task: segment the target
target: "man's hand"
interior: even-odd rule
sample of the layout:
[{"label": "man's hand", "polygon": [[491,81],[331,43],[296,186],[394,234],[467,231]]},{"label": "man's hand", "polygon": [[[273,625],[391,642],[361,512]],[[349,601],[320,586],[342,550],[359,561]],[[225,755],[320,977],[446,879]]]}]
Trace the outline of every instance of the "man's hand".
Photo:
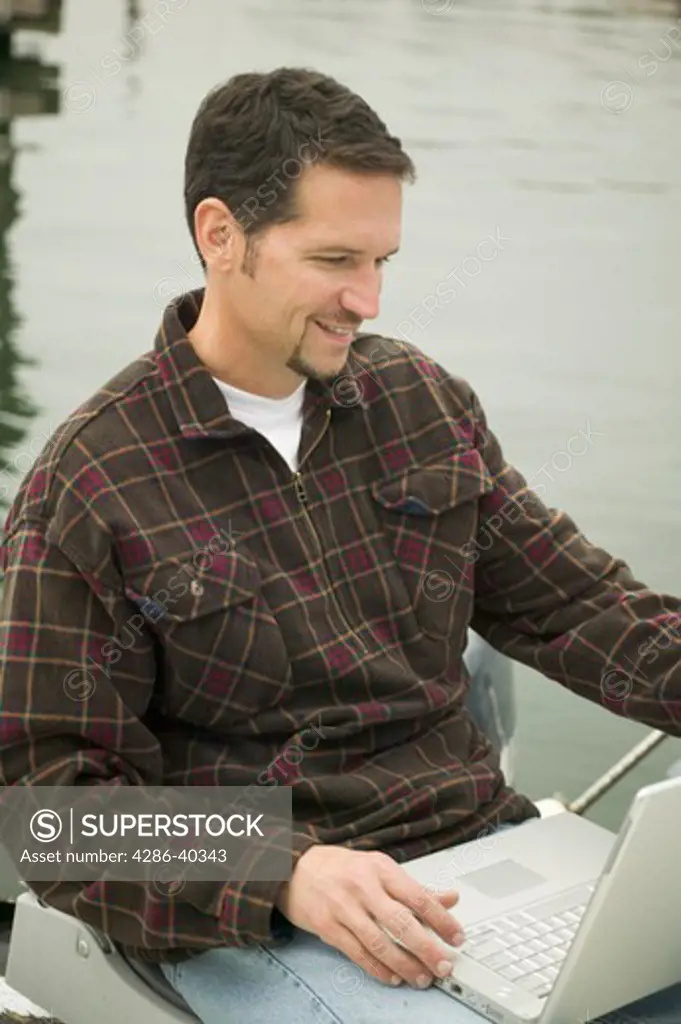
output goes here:
[{"label": "man's hand", "polygon": [[427,933],[424,923],[451,945],[459,945],[463,939],[462,929],[448,911],[459,900],[456,891],[432,895],[385,853],[354,851],[342,846],[313,846],[301,856],[289,881],[280,890],[276,905],[292,924],[316,935],[324,942],[338,949],[374,977],[385,983],[398,984],[403,980],[415,986],[427,987],[435,976],[444,977],[452,972],[451,953]]}]

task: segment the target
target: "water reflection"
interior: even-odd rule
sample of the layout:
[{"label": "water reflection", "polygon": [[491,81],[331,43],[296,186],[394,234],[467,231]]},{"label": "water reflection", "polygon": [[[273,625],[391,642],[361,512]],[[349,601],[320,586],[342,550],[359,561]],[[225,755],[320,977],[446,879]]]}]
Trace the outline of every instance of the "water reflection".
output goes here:
[{"label": "water reflection", "polygon": [[[37,448],[27,453],[22,450],[30,423],[41,410],[23,390],[20,380],[24,368],[36,362],[21,353],[18,332],[21,323],[14,299],[14,278],[8,240],[9,230],[18,218],[20,193],[14,185],[16,149],[12,137],[12,124],[18,117],[56,115],[60,109],[59,68],[43,62],[38,55],[13,56],[10,37],[6,35],[4,51],[0,58],[0,510],[7,509],[18,480],[25,474],[38,452]],[[54,33],[61,28],[61,0],[46,0],[43,6],[32,4],[33,15],[14,19],[11,27]]]}]

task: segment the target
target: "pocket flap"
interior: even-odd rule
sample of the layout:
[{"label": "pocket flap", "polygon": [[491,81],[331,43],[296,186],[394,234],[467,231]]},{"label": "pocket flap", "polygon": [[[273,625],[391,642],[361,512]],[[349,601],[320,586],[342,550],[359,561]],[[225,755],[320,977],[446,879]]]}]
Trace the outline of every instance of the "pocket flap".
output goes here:
[{"label": "pocket flap", "polygon": [[418,516],[427,516],[437,514],[464,502],[477,499],[494,488],[494,480],[478,450],[474,448],[468,448],[453,455],[445,460],[423,467],[417,467],[374,483],[371,490],[374,498],[385,507],[396,512]]},{"label": "pocket flap", "polygon": [[257,563],[240,552],[232,551],[198,558],[191,557],[158,563],[145,573],[127,581],[126,594],[152,623],[160,620],[181,621],[198,618],[224,608],[235,606],[252,600],[260,589],[261,579]]}]

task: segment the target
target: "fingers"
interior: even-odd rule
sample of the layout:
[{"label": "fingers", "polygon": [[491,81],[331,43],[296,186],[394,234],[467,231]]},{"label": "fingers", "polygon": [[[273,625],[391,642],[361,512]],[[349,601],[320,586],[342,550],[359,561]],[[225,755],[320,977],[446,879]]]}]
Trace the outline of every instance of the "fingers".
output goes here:
[{"label": "fingers", "polygon": [[435,898],[439,900],[447,909],[451,909],[459,900],[459,893],[455,890],[448,890],[450,891],[435,894]]},{"label": "fingers", "polygon": [[355,934],[343,925],[338,924],[332,937],[330,936],[323,940],[342,952],[352,961],[373,977],[384,984],[389,985],[401,984],[403,980],[402,976],[397,974],[387,966],[362,943]]},{"label": "fingers", "polygon": [[443,978],[448,976],[452,969],[452,951],[439,942],[436,936],[429,932],[408,907],[389,901],[376,916],[377,923],[383,927],[394,943],[398,944],[411,954],[419,963],[419,976],[425,968],[430,982],[435,977]]},{"label": "fingers", "polygon": [[407,907],[421,920],[448,944],[459,945],[463,939],[463,928],[450,912],[450,908],[458,902],[458,893],[434,894],[418,884],[403,871],[393,876],[384,886],[390,895],[399,903]]},{"label": "fingers", "polygon": [[[347,917],[347,925],[351,934],[355,936],[354,950],[349,955],[376,976],[381,972],[381,981],[385,975],[388,982],[394,975],[415,987],[424,988],[431,984],[433,976],[424,966],[422,962],[408,950],[403,948],[364,910],[358,908]],[[369,964],[365,963],[368,956]]]},{"label": "fingers", "polygon": [[[375,918],[377,925],[389,935],[395,947],[401,946],[411,958],[409,965],[401,961],[408,973],[399,970],[400,975],[412,984],[422,977],[425,968],[429,983],[436,977],[447,977],[452,971],[452,954],[438,940],[438,934],[449,945],[460,945],[464,939],[461,927],[451,914],[449,908],[458,902],[458,893],[433,894],[405,875],[405,879],[383,879],[383,887],[373,891],[365,909]],[[391,957],[390,964],[398,969]],[[419,966],[415,968],[414,959]]]}]

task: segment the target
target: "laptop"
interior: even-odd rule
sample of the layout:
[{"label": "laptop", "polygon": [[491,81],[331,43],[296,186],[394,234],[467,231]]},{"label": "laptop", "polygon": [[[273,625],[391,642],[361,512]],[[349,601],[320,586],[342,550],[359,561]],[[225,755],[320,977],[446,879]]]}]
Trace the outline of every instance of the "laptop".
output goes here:
[{"label": "laptop", "polygon": [[681,924],[679,876],[681,861],[681,777],[646,786],[637,793],[618,835],[571,812],[525,822],[516,827],[404,863],[407,873],[432,892],[455,888],[461,897],[451,912],[464,927],[466,940],[462,948],[448,947],[454,967],[451,977],[433,982],[442,990],[497,1024],[583,1024],[681,981]]}]

